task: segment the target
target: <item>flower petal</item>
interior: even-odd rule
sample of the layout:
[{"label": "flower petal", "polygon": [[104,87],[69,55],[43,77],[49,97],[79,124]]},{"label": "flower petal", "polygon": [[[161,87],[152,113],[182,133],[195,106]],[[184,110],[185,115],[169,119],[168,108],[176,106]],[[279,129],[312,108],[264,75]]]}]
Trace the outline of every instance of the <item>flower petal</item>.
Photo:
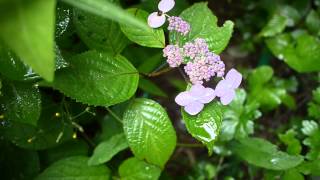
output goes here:
[{"label": "flower petal", "polygon": [[184,109],[188,114],[192,115],[196,115],[197,114],[203,109],[204,105],[205,104],[200,103],[195,101],[196,102],[192,102],[192,103],[187,105],[187,107],[186,105]]},{"label": "flower petal", "polygon": [[177,95],[175,99],[175,101],[178,105],[183,106],[185,106],[195,101],[193,97],[190,95],[188,91],[184,91],[186,92],[182,92]]},{"label": "flower petal", "polygon": [[205,90],[206,88],[200,84],[195,84],[194,86],[193,84],[189,91],[191,96],[198,99],[199,98],[207,91]]},{"label": "flower petal", "polygon": [[230,84],[229,84],[230,82],[226,80],[220,80],[215,89],[215,92],[216,96],[221,97],[225,94],[225,92],[229,90],[230,88]]},{"label": "flower petal", "polygon": [[240,73],[236,70],[235,69],[231,69],[227,74],[226,76],[226,80],[231,84],[231,88],[235,89],[239,87],[241,83],[242,79],[242,77],[241,73]]},{"label": "flower petal", "polygon": [[152,28],[157,28],[161,26],[165,23],[166,18],[165,17],[163,13],[160,17],[157,12],[154,12],[152,13],[148,16],[148,25]]},{"label": "flower petal", "polygon": [[235,95],[235,90],[232,89],[230,90],[225,91],[224,95],[220,98],[220,100],[223,105],[227,105],[232,102],[232,101],[235,97],[236,93]]},{"label": "flower petal", "polygon": [[158,5],[158,9],[164,13],[168,12],[169,11],[174,7],[175,3],[175,1],[173,0],[161,0]]},{"label": "flower petal", "polygon": [[202,103],[206,103],[205,104],[210,102],[214,99],[216,95],[215,96],[215,91],[211,88],[205,88],[205,92],[198,101]]}]

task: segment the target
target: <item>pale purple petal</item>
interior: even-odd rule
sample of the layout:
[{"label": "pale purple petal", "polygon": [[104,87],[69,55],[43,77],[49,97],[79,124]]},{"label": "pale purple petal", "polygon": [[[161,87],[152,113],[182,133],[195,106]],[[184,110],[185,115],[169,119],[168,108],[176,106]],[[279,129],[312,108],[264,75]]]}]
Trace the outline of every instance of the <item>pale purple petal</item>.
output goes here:
[{"label": "pale purple petal", "polygon": [[211,88],[205,88],[205,93],[202,95],[201,96],[198,101],[202,103],[206,103],[205,104],[210,102],[214,99],[216,95],[215,96],[215,91]]},{"label": "pale purple petal", "polygon": [[226,80],[231,84],[231,88],[235,89],[239,87],[241,83],[242,79],[242,75],[236,70],[235,69],[231,69],[227,74],[226,76]]},{"label": "pale purple petal", "polygon": [[192,103],[187,105],[187,107],[186,105],[184,109],[188,114],[192,115],[196,115],[197,114],[203,109],[204,105],[201,103],[194,101],[196,102],[192,102]]},{"label": "pale purple petal", "polygon": [[223,105],[227,105],[232,102],[232,101],[235,97],[236,93],[235,95],[235,90],[231,90],[233,89],[225,91],[224,95],[221,97],[220,96],[220,100]]},{"label": "pale purple petal", "polygon": [[163,12],[165,13],[169,11],[174,7],[175,3],[175,1],[173,0],[161,0],[158,5],[158,9]]},{"label": "pale purple petal", "polygon": [[190,95],[188,91],[184,91],[186,92],[182,92],[177,95],[175,99],[175,101],[178,105],[183,106],[185,106],[195,101],[193,97]]},{"label": "pale purple petal", "polygon": [[225,94],[225,92],[229,90],[230,88],[230,86],[229,81],[225,80],[220,80],[215,89],[215,92],[216,96],[221,97]]},{"label": "pale purple petal", "polygon": [[161,26],[165,23],[166,18],[165,17],[163,13],[160,17],[157,12],[154,12],[150,14],[148,18],[148,25],[152,28],[157,28]]},{"label": "pale purple petal", "polygon": [[195,98],[199,98],[199,97],[203,96],[203,94],[207,91],[205,90],[206,88],[200,84],[194,84],[196,85],[192,85],[192,87],[190,88],[190,92],[189,90],[191,96]]}]

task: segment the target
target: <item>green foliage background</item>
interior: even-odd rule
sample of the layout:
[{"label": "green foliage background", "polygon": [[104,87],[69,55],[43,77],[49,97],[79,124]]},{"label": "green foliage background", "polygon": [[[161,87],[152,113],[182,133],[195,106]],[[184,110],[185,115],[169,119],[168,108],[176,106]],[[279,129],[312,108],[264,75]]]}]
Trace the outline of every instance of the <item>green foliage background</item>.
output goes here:
[{"label": "green foliage background", "polygon": [[[320,174],[320,14],[320,0],[239,0],[214,0],[203,2],[188,0],[176,0],[176,6],[168,15],[179,15],[191,25],[191,32],[185,37],[167,31],[166,25],[158,29],[152,29],[147,26],[146,19],[149,13],[156,11],[158,1],[148,0],[0,0],[0,166],[1,178],[7,180],[26,179],[49,180],[56,179],[88,179],[92,180],[109,179],[141,180],[172,179],[204,180],[209,179],[275,179],[296,180],[317,178]],[[180,45],[200,37],[207,40],[210,50],[220,55],[228,68],[237,68],[245,77],[233,103],[224,107],[217,101],[210,102],[197,116],[190,116],[174,103],[174,98],[178,93],[185,90],[188,84],[178,70],[168,68],[161,51],[169,42]],[[217,78],[206,84],[211,87],[215,86]]]}]

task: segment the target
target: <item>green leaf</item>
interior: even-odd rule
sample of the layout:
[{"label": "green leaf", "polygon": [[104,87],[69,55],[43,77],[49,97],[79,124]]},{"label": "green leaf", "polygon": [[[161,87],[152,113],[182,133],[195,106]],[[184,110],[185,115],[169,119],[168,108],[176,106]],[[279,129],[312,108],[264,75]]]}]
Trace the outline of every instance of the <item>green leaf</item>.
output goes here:
[{"label": "green leaf", "polygon": [[143,29],[148,30],[148,28],[147,24],[131,15],[131,14],[127,12],[120,7],[112,3],[105,0],[63,0],[63,2],[67,3],[77,8],[88,12],[102,17],[105,18],[110,19],[122,24],[129,24],[135,27],[135,28],[139,28]]},{"label": "green leaf", "polygon": [[299,156],[293,156],[286,153],[278,150],[276,146],[269,142],[263,139],[257,138],[245,138],[233,143],[231,147],[232,151],[247,162],[256,166],[261,167],[268,169],[275,170],[284,170],[292,168],[297,166],[303,161],[303,157]]},{"label": "green leaf", "polygon": [[[157,67],[161,67],[164,63],[166,63],[163,57],[163,52],[161,51],[155,52],[157,53],[150,55],[152,56],[148,56],[144,50],[145,57],[146,56],[148,57],[141,59],[142,63],[137,68],[139,72],[145,73],[147,74],[153,72]],[[140,58],[138,57],[133,57],[136,58]]]},{"label": "green leaf", "polygon": [[254,125],[253,121],[261,116],[261,112],[257,109],[259,105],[255,103],[250,103],[252,104],[245,103],[246,99],[246,92],[242,89],[240,89],[236,91],[236,96],[235,98],[229,106],[224,113],[221,129],[221,133],[219,137],[220,140],[224,141],[228,141],[234,138],[242,138],[246,137],[250,134],[253,134],[254,130]]},{"label": "green leaf", "polygon": [[297,168],[298,170],[304,174],[309,175],[320,176],[320,161],[318,160],[313,161],[304,162],[299,166]]},{"label": "green leaf", "polygon": [[167,162],[174,150],[176,145],[176,136],[175,131],[165,110],[161,105],[156,102],[152,100],[148,99],[139,98],[132,101],[124,115],[123,120],[124,130],[129,146],[136,157],[140,159],[144,159],[148,162],[163,168],[166,162]]},{"label": "green leaf", "polygon": [[271,37],[282,32],[285,28],[287,24],[287,18],[279,14],[274,14],[263,29],[261,30],[260,35],[264,37]]},{"label": "green leaf", "polygon": [[312,33],[316,35],[320,35],[320,17],[319,13],[313,10],[311,10],[308,15],[306,19],[306,23],[308,30]]},{"label": "green leaf", "polygon": [[308,103],[308,114],[309,116],[314,118],[316,119],[320,119],[320,110],[319,112],[320,106],[320,87],[319,87],[311,93],[313,94],[312,98],[312,101]]},{"label": "green leaf", "polygon": [[54,77],[54,40],[55,0],[35,0],[31,2],[22,0],[15,0],[9,3],[6,9],[10,10],[6,14],[2,14],[3,18],[0,19],[0,36],[5,42],[24,62],[32,67],[34,71],[38,73],[48,81],[52,81]]},{"label": "green leaf", "polygon": [[281,179],[286,180],[304,180],[304,176],[296,169],[294,168],[292,169],[291,169],[287,171],[286,171]]},{"label": "green leaf", "polygon": [[[165,46],[165,39],[163,30],[160,28],[154,29],[149,27],[148,30],[140,28],[137,28],[131,25],[127,24],[121,24],[121,29],[124,34],[132,41],[142,46],[158,48],[164,48]],[[142,21],[143,21],[147,22],[148,14],[146,11],[140,9],[134,8],[130,8],[132,9],[128,9],[128,12],[136,17]]]},{"label": "green leaf", "polygon": [[[320,71],[320,62],[318,61],[318,57],[320,57],[320,41],[315,37],[307,34],[303,34],[298,37],[296,41],[296,46],[292,43],[287,46],[284,51],[284,59],[287,64],[292,68],[297,71],[301,73],[310,72]],[[300,60],[303,59],[303,61]]]},{"label": "green leaf", "polygon": [[303,144],[309,147],[310,148],[308,153],[306,154],[306,158],[310,160],[315,160],[320,158],[320,151],[319,153],[320,145],[320,140],[319,138],[320,134],[320,130],[318,125],[315,121],[309,120],[311,121],[305,120],[303,121],[302,122],[302,128],[301,130],[303,134],[307,136],[308,137],[304,139]]},{"label": "green leaf", "polygon": [[32,151],[23,149],[21,149],[15,146],[8,142],[1,140],[0,143],[1,150],[0,153],[0,164],[1,178],[4,179],[18,180],[33,179],[39,173],[40,169],[40,163],[38,155],[36,151]]},{"label": "green leaf", "polygon": [[249,88],[253,89],[256,86],[261,86],[270,81],[273,75],[273,69],[269,66],[260,66],[252,71],[248,78]]},{"label": "green leaf", "polygon": [[105,141],[109,139],[115,135],[121,134],[123,133],[123,129],[122,124],[113,117],[109,115],[107,115],[101,120],[100,125],[102,130],[100,131],[102,132],[97,135],[96,140],[98,142]]},{"label": "green leaf", "polygon": [[207,3],[197,3],[182,12],[180,16],[182,18],[189,23],[191,27],[191,31],[189,33],[185,38],[175,33],[170,33],[170,42],[176,43],[177,40],[180,45],[182,45],[186,42],[191,41],[197,38],[204,38],[208,44],[210,50],[219,55],[226,47],[232,35],[234,24],[233,22],[228,20],[224,23],[222,27],[218,27],[217,22],[218,21],[216,16],[212,14],[212,11],[207,7]]},{"label": "green leaf", "polygon": [[72,156],[87,156],[89,151],[89,149],[88,145],[85,141],[75,139],[77,140],[71,140],[64,143],[56,147],[48,149],[45,150],[40,152],[41,156],[41,163],[47,165],[47,166],[59,160]]},{"label": "green leaf", "polygon": [[200,141],[207,146],[209,154],[210,155],[212,154],[214,143],[220,133],[220,130],[222,122],[223,114],[222,109],[222,105],[218,103],[212,102],[213,103],[206,104],[203,110],[198,114],[194,116],[190,115],[183,110],[182,111],[182,116],[188,131],[193,137]]},{"label": "green leaf", "polygon": [[73,18],[76,30],[78,34],[83,41],[89,48],[104,51],[108,51],[114,54],[119,54],[126,46],[129,42],[125,35],[121,32],[120,27],[117,23],[111,20],[107,20],[104,18],[87,12],[82,10],[74,9],[73,15],[74,14]]},{"label": "green leaf", "polygon": [[112,157],[121,151],[127,148],[128,146],[125,135],[123,134],[119,134],[112,137],[108,140],[101,142],[94,150],[93,154],[89,160],[88,163],[88,165],[92,166],[93,165],[99,165],[107,162],[112,159]]},{"label": "green leaf", "polygon": [[295,138],[296,132],[292,129],[290,130],[289,130],[284,134],[279,134],[279,138],[286,146],[287,144],[287,152],[291,155],[299,155],[301,153],[302,147],[299,140]]},{"label": "green leaf", "polygon": [[154,95],[163,97],[167,97],[167,94],[159,87],[154,83],[151,81],[147,79],[141,78],[139,82],[139,88],[146,92]]},{"label": "green leaf", "polygon": [[122,163],[119,168],[119,174],[121,178],[121,180],[156,180],[159,178],[161,171],[161,169],[153,165],[147,163],[136,158],[129,158]]},{"label": "green leaf", "polygon": [[110,170],[105,166],[88,166],[87,164],[88,158],[84,156],[73,156],[75,157],[71,157],[64,159],[60,160],[56,162],[43,171],[36,179],[37,180],[49,180],[74,179],[85,179],[96,180],[109,179],[111,175]]},{"label": "green leaf", "polygon": [[284,52],[286,47],[291,43],[292,43],[292,38],[290,34],[284,33],[285,34],[280,34],[276,36],[266,39],[265,41],[268,47],[271,51],[278,59],[283,60],[284,58]]},{"label": "green leaf", "polygon": [[37,126],[37,123],[40,116],[41,108],[41,98],[40,93],[38,88],[30,84],[24,83],[14,82],[16,83],[10,82],[6,82],[2,88],[2,92],[4,96],[0,98],[1,102],[0,104],[0,108],[3,112],[4,118],[10,122],[14,122],[12,121],[23,123],[34,126]]},{"label": "green leaf", "polygon": [[139,76],[137,71],[124,57],[119,55],[113,56],[108,53],[101,53],[94,51],[90,51],[74,56],[69,60],[70,64],[70,68],[65,68],[57,71],[55,80],[53,83],[53,87],[59,90],[68,96],[80,102],[87,104],[101,106],[110,106],[127,100],[132,96],[133,96],[137,88]]},{"label": "green leaf", "polygon": [[14,144],[20,147],[27,149],[40,150],[45,149],[56,146],[67,140],[71,139],[73,132],[73,128],[70,123],[67,123],[70,117],[65,117],[67,116],[62,109],[61,104],[54,104],[53,102],[49,101],[50,97],[45,97],[41,99],[43,105],[41,115],[36,127],[28,124],[12,121],[13,122],[3,121],[4,126],[0,126],[0,132],[4,132],[4,137],[11,141]]}]

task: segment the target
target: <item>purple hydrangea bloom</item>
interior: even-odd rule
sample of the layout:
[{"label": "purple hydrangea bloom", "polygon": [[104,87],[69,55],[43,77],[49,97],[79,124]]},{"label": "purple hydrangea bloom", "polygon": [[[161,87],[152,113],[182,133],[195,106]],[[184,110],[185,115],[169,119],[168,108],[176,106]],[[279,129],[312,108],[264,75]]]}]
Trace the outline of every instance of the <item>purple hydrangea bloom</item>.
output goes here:
[{"label": "purple hydrangea bloom", "polygon": [[227,105],[230,103],[231,103],[235,96],[235,89],[239,87],[241,83],[242,79],[242,75],[236,70],[235,69],[231,69],[227,74],[225,78],[226,79],[221,80],[217,85],[215,91],[216,96],[220,97],[220,100],[223,105]]},{"label": "purple hydrangea bloom", "polygon": [[203,109],[204,105],[205,104],[209,103],[215,98],[215,94],[213,89],[210,88],[206,88],[199,84],[195,84],[197,85],[193,85],[189,91],[181,92],[175,99],[176,103],[181,106],[184,106],[184,110],[189,114],[191,115],[195,115],[197,114]]},{"label": "purple hydrangea bloom", "polygon": [[180,17],[172,16],[168,18],[169,23],[168,30],[171,31],[176,31],[180,33],[185,36],[186,35],[189,33],[190,29],[190,27],[189,23],[188,23],[181,18]]},{"label": "purple hydrangea bloom", "polygon": [[190,60],[185,67],[185,71],[189,77],[192,84],[202,84],[203,80],[208,81],[209,81],[211,77],[215,76],[220,77],[224,76],[225,66],[225,65],[222,60],[221,62],[220,56],[217,55],[209,51],[209,48],[205,40],[201,38],[197,38],[193,42],[189,42],[184,45],[183,50],[184,56],[190,59]]},{"label": "purple hydrangea bloom", "polygon": [[180,46],[174,45],[167,45],[163,50],[164,55],[162,56],[167,57],[167,61],[170,67],[178,67],[183,61],[182,49],[180,48],[178,47]]}]

